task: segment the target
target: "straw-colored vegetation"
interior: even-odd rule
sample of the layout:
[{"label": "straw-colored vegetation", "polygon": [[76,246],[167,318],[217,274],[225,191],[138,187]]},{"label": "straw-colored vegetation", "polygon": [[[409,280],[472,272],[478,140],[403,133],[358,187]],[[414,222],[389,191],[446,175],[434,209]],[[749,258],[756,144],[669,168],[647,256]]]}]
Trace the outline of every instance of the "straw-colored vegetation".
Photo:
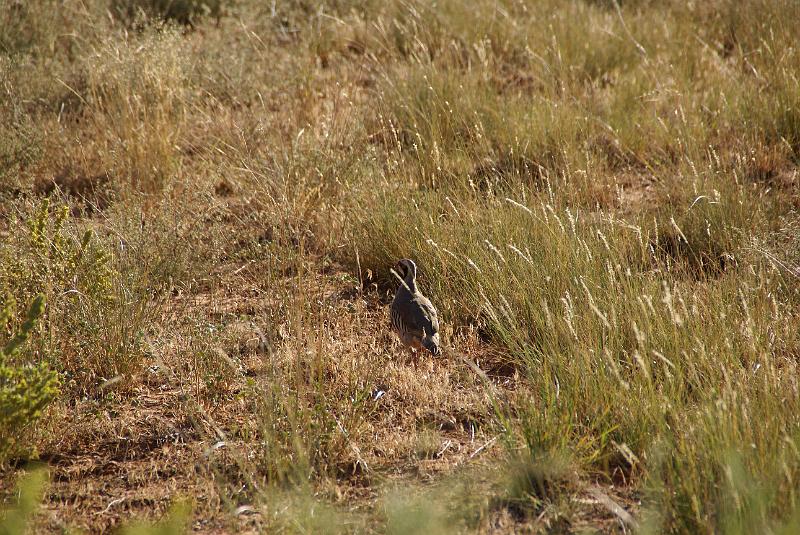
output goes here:
[{"label": "straw-colored vegetation", "polygon": [[[180,0],[0,0],[0,461],[5,502],[21,504],[0,525],[98,531],[175,512],[158,530],[301,532],[490,532],[793,533],[800,530],[800,238],[798,166],[800,147],[800,3],[788,0],[718,0],[691,3],[607,0],[287,2]],[[445,357],[413,362],[389,331],[387,307],[396,284],[388,269],[402,256],[418,262],[421,286],[440,310]],[[13,490],[36,463],[45,464],[48,483],[29,483]],[[488,376],[475,372],[460,356],[470,357]]]}]

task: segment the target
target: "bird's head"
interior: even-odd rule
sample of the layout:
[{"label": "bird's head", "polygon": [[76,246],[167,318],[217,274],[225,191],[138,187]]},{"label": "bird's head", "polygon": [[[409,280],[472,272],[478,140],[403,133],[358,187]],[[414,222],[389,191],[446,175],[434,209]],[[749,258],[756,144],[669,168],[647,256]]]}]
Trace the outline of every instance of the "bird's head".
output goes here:
[{"label": "bird's head", "polygon": [[404,280],[408,278],[409,274],[411,274],[412,278],[416,278],[417,268],[415,263],[410,259],[405,258],[398,261],[394,268],[394,269]]}]

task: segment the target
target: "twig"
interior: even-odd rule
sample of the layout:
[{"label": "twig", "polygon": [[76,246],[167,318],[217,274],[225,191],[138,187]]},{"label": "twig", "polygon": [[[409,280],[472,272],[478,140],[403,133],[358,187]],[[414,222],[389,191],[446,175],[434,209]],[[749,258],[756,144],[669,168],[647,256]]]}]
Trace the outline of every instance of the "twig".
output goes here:
[{"label": "twig", "polygon": [[642,55],[646,63],[648,60],[646,49],[637,41],[628,27],[623,17],[621,9],[618,0],[613,0],[614,6],[624,30],[637,49]]},{"label": "twig", "polygon": [[495,443],[498,437],[494,437],[488,441],[481,446],[472,453],[468,458],[468,461],[472,459],[480,453],[480,452],[489,447]]},{"label": "twig", "polygon": [[118,498],[111,501],[106,507],[103,511],[97,512],[93,514],[97,515],[101,515],[104,514],[110,510],[113,506],[123,502],[125,499],[123,496],[122,498]]}]

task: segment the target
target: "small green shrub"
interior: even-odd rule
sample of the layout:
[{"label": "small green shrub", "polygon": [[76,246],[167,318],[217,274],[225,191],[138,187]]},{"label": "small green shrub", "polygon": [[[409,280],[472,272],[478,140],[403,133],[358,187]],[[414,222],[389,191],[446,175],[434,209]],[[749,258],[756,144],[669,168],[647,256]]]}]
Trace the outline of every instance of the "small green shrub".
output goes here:
[{"label": "small green shrub", "polygon": [[[50,369],[47,363],[41,362],[35,365],[15,365],[13,358],[29,338],[43,314],[45,305],[44,296],[39,295],[33,301],[20,328],[0,349],[0,462],[4,461],[6,457],[14,448],[20,435],[41,416],[43,409],[59,394],[59,381],[56,373]],[[13,297],[6,298],[0,309],[0,328],[10,319],[12,309],[15,304]]]},{"label": "small green shrub", "polygon": [[[79,228],[70,214],[70,206],[63,204],[53,207],[49,199],[45,199],[33,205],[18,207],[10,226],[14,228],[0,253],[0,286],[18,302],[27,302],[40,292],[44,295],[49,307],[42,320],[44,324],[43,335],[32,341],[31,349],[65,375],[65,385],[82,391],[92,390],[100,381],[120,375],[127,376],[135,371],[142,353],[140,349],[141,333],[150,295],[145,288],[134,292],[131,286],[138,283],[121,275],[119,261],[103,239],[90,228]],[[10,329],[17,328],[19,314],[11,314]]]}]

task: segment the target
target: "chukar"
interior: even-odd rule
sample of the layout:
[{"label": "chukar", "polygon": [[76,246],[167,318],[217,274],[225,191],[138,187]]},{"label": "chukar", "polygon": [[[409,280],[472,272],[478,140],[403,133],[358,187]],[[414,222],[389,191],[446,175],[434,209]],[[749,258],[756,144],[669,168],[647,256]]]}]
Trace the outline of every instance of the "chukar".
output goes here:
[{"label": "chukar", "polygon": [[392,328],[398,335],[402,343],[407,347],[417,349],[425,348],[435,356],[441,355],[438,318],[437,313],[431,302],[417,289],[416,276],[417,269],[415,263],[409,259],[401,259],[395,266],[395,270],[402,280],[391,306],[391,322]]}]

